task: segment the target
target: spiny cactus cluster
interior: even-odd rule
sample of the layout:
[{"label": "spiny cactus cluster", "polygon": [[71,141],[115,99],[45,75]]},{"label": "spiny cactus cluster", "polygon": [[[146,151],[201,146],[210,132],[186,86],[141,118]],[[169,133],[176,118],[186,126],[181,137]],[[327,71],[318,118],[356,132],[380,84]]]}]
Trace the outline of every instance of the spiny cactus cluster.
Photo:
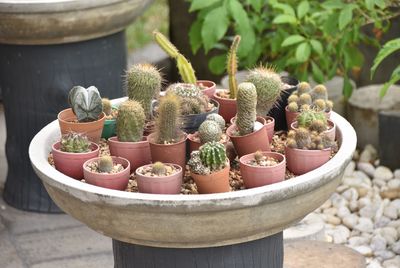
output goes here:
[{"label": "spiny cactus cluster", "polygon": [[333,102],[328,99],[328,95],[326,87],[323,85],[318,85],[311,89],[311,86],[306,82],[302,82],[298,84],[298,89],[291,94],[288,99],[288,110],[292,112],[300,112],[298,111],[313,109],[319,111],[323,111],[327,112],[331,111],[333,106]]},{"label": "spiny cactus cluster", "polygon": [[198,174],[206,175],[219,170],[225,168],[227,158],[225,149],[224,145],[218,142],[208,142],[200,147],[199,151],[194,151],[191,153],[191,157],[188,163],[190,167],[191,172]]},{"label": "spiny cactus cluster", "polygon": [[98,120],[99,117],[103,109],[102,104],[102,100],[99,92],[97,88],[93,86],[86,88],[79,86],[75,86],[70,90],[68,98],[69,103],[71,107],[79,122],[89,122]]},{"label": "spiny cactus cluster", "polygon": [[313,110],[309,109],[311,110],[304,110],[298,115],[297,120],[298,127],[303,127],[309,129],[313,131],[314,130],[318,132],[322,132],[326,130],[327,130],[327,121],[326,117],[324,113]]},{"label": "spiny cactus cluster", "polygon": [[152,164],[152,173],[158,176],[165,176],[167,172],[166,167],[162,162],[156,162]]},{"label": "spiny cactus cluster", "polygon": [[70,132],[62,136],[60,143],[60,150],[64,152],[76,153],[80,153],[89,152],[90,150],[90,144],[91,144],[86,135],[79,133],[74,132]]},{"label": "spiny cactus cluster", "polygon": [[300,127],[296,130],[289,131],[287,141],[287,146],[291,148],[303,149],[314,150],[320,150],[328,148],[334,148],[337,144],[328,137],[328,136],[323,133],[319,133],[315,131],[309,131],[308,129]]},{"label": "spiny cactus cluster", "polygon": [[241,136],[249,134],[254,131],[254,124],[256,120],[257,91],[254,84],[248,82],[244,82],[239,84],[238,88],[237,103],[237,114],[236,123],[239,133]]},{"label": "spiny cactus cluster", "polygon": [[237,86],[238,88],[236,77],[237,70],[238,64],[237,49],[238,49],[241,38],[239,35],[236,35],[233,40],[232,44],[228,53],[227,61],[227,65],[226,67],[228,75],[229,81],[229,95],[230,99],[235,99],[237,95]]},{"label": "spiny cactus cluster", "polygon": [[173,91],[176,95],[180,97],[181,107],[181,114],[183,115],[198,114],[206,112],[208,108],[209,99],[206,95],[202,93],[200,89],[196,85],[190,84],[181,83],[177,83],[169,86],[166,92]]},{"label": "spiny cactus cluster", "polygon": [[156,139],[156,143],[163,144],[170,143],[174,143],[178,141],[179,128],[180,106],[180,99],[177,95],[172,92],[168,92],[165,96],[160,99],[158,111],[158,115],[156,119],[156,126],[155,131]]},{"label": "spiny cactus cluster", "polygon": [[132,100],[128,100],[122,103],[119,108],[116,125],[117,136],[119,141],[126,142],[137,142],[142,140],[143,136],[143,132],[145,121],[145,115],[142,107],[138,101]]},{"label": "spiny cactus cluster", "polygon": [[245,81],[253,83],[256,88],[257,92],[257,114],[264,116],[275,106],[280,97],[283,86],[280,76],[276,73],[274,69],[266,67],[261,66],[252,70],[251,69]]},{"label": "spiny cactus cluster", "polygon": [[191,64],[178,50],[163,34],[157,31],[154,31],[153,34],[155,40],[158,44],[168,55],[176,60],[178,70],[183,81],[183,82],[191,84],[196,84],[197,79],[196,78],[194,70]]},{"label": "spiny cactus cluster", "polygon": [[220,127],[217,122],[210,120],[206,120],[199,126],[198,133],[199,137],[202,144],[213,141],[219,142],[221,138],[222,132],[222,131]]},{"label": "spiny cactus cluster", "polygon": [[151,115],[151,103],[153,99],[159,94],[161,87],[162,81],[162,77],[160,73],[155,66],[146,63],[144,64],[136,64],[132,66],[130,70],[126,74],[126,80],[127,94],[130,99],[138,101],[143,107],[146,119],[150,119]]},{"label": "spiny cactus cluster", "polygon": [[110,100],[107,98],[102,98],[102,106],[103,111],[107,116],[111,115],[112,110],[112,106]]},{"label": "spiny cactus cluster", "polygon": [[225,129],[225,125],[226,123],[223,117],[220,115],[216,113],[212,113],[208,115],[207,114],[206,120],[216,121],[215,122],[220,126],[221,130],[224,130]]},{"label": "spiny cactus cluster", "polygon": [[111,156],[101,156],[98,163],[98,170],[102,173],[110,173],[112,170],[114,165],[113,160]]}]

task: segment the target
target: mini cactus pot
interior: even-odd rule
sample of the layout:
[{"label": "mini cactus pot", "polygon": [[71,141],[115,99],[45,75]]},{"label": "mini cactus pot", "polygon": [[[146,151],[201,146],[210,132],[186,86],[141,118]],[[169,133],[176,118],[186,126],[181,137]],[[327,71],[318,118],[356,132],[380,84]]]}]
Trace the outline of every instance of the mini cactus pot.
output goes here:
[{"label": "mini cactus pot", "polygon": [[225,168],[207,175],[202,175],[191,172],[191,176],[194,180],[196,184],[199,193],[202,194],[220,193],[224,192],[228,192],[231,190],[229,182],[229,174],[230,168],[229,161],[228,159]]},{"label": "mini cactus pot", "polygon": [[321,166],[326,163],[329,159],[331,154],[331,148],[320,150],[309,150],[286,147],[285,150],[285,154],[287,161],[287,167],[290,171],[296,175],[301,175],[313,170]]},{"label": "mini cactus pot", "polygon": [[99,152],[99,146],[93,142],[90,144],[91,151],[82,153],[78,153],[64,152],[60,150],[61,146],[61,142],[57,142],[52,145],[52,153],[55,166],[56,169],[66,175],[75,179],[80,180],[83,178],[83,163],[90,159],[98,156]]},{"label": "mini cactus pot", "polygon": [[[265,127],[267,130],[269,142],[270,144],[272,141],[272,139],[274,134],[275,124],[275,120],[274,118],[270,116],[267,116],[263,118],[266,120]],[[232,123],[230,124],[234,124],[235,122],[236,117],[233,117],[230,122]]]},{"label": "mini cactus pot", "polygon": [[138,142],[120,142],[116,136],[108,139],[109,149],[110,147],[110,155],[115,156],[126,158],[130,163],[131,172],[135,171],[139,167],[151,163],[151,158],[150,147],[149,143],[145,137],[143,140]]},{"label": "mini cactus pot", "polygon": [[192,133],[196,132],[201,124],[205,121],[207,116],[214,113],[218,113],[219,111],[220,104],[216,101],[212,99],[208,100],[214,105],[213,109],[209,111],[204,113],[196,114],[185,115],[181,116],[181,122],[180,129],[186,133]]},{"label": "mini cactus pot", "polygon": [[97,143],[100,141],[101,134],[103,129],[105,118],[105,114],[102,112],[100,115],[98,120],[90,122],[77,122],[77,117],[73,112],[71,108],[69,108],[62,111],[58,114],[58,120],[61,132],[62,135],[66,134],[71,131],[79,133],[82,133],[87,135],[90,141]]},{"label": "mini cactus pot", "polygon": [[203,94],[207,95],[209,98],[213,98],[213,96],[216,91],[216,85],[213,81],[205,80],[197,80],[196,84],[199,86],[200,86],[204,89],[202,89]]},{"label": "mini cactus pot", "polygon": [[[237,111],[237,103],[236,99],[232,99],[220,97],[218,93],[219,91],[218,91],[213,95],[213,99],[215,99],[219,104],[219,111],[218,113],[223,117],[226,122],[230,122],[231,118],[232,118],[236,115]],[[226,90],[221,90],[221,91],[225,91],[227,93],[230,91]]]},{"label": "mini cactus pot", "polygon": [[286,161],[285,156],[279,153],[273,152],[262,152],[263,156],[272,157],[279,161],[278,165],[272,166],[254,166],[247,163],[254,158],[254,153],[248,154],[243,156],[239,159],[240,163],[240,171],[246,188],[251,188],[258,187],[282,181],[285,179],[286,165]]},{"label": "mini cactus pot", "polygon": [[98,157],[87,160],[83,165],[84,178],[87,183],[105,188],[117,190],[121,190],[121,191],[125,190],[128,184],[130,175],[130,164],[128,160],[124,158],[112,156],[113,164],[121,164],[124,169],[117,173],[99,173],[91,171],[88,167],[91,163],[96,161],[100,161],[100,158]]},{"label": "mini cactus pot", "polygon": [[[190,155],[191,152],[199,149],[201,145],[201,143],[198,138],[194,138],[196,137],[197,133],[192,133],[194,134],[188,134],[187,136],[189,149],[188,147],[188,151],[189,150],[188,154]],[[227,136],[226,135],[226,140],[222,142],[221,140],[221,142],[226,148],[226,146],[229,141],[229,137]]]},{"label": "mini cactus pot", "polygon": [[[299,112],[291,112],[288,110],[288,106],[286,106],[285,109],[285,113],[287,125],[287,129],[291,130],[291,124],[297,120],[297,116],[301,113]],[[326,118],[329,119],[331,114],[331,111],[327,112],[325,112]]]},{"label": "mini cactus pot", "polygon": [[179,194],[181,189],[182,180],[183,174],[182,167],[178,165],[166,163],[165,165],[172,165],[178,170],[174,174],[167,176],[151,176],[143,175],[139,170],[145,167],[151,166],[152,164],[137,168],[135,173],[139,192],[141,193],[164,194]]},{"label": "mini cactus pot", "polygon": [[[335,141],[336,135],[336,125],[332,120],[328,119],[327,121],[329,128],[329,129],[323,132],[330,140]],[[297,130],[297,121],[295,121],[291,124],[290,129],[293,130]]]}]

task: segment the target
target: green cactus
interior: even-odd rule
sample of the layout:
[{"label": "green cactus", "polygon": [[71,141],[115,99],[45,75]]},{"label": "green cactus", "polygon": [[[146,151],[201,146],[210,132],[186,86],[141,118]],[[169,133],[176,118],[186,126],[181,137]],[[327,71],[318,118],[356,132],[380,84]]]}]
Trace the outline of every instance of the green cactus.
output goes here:
[{"label": "green cactus", "polygon": [[158,111],[158,115],[156,119],[156,129],[155,127],[156,142],[160,144],[170,143],[174,143],[178,141],[178,137],[180,110],[180,101],[179,97],[172,92],[168,92],[165,96],[160,99]]},{"label": "green cactus", "polygon": [[298,112],[299,107],[298,107],[297,103],[293,101],[294,102],[290,102],[288,105],[288,110],[291,112]]},{"label": "green cactus", "polygon": [[122,103],[119,107],[116,124],[116,130],[119,141],[126,142],[137,142],[142,140],[145,121],[145,115],[142,107],[140,103],[134,100],[129,100]]},{"label": "green cactus", "polygon": [[178,70],[182,79],[185,83],[194,84],[196,84],[197,79],[195,75],[195,73],[191,64],[182,54],[180,54],[177,48],[161,33],[157,31],[153,31],[153,35],[155,40],[158,44],[168,55],[176,60]]},{"label": "green cactus", "polygon": [[280,76],[271,68],[262,67],[255,68],[251,70],[246,78],[246,81],[251,83],[255,86],[257,93],[257,114],[264,116],[271,110],[279,99],[283,86]]},{"label": "green cactus", "polygon": [[298,86],[297,93],[298,96],[300,96],[305,93],[310,93],[311,89],[311,87],[309,83],[305,82],[300,82]]},{"label": "green cactus", "polygon": [[182,83],[177,83],[169,86],[166,92],[171,92],[171,91],[180,97],[181,109],[181,114],[183,115],[198,114],[206,112],[208,108],[208,104],[209,100],[207,96],[203,94],[199,87],[195,86],[197,85]]},{"label": "green cactus", "polygon": [[297,118],[297,122],[299,127],[309,128],[313,122],[317,120],[322,122],[324,124],[325,130],[327,126],[327,122],[326,117],[324,113],[309,109],[310,110],[304,110],[299,114]]},{"label": "green cactus", "polygon": [[213,141],[219,142],[221,138],[222,132],[222,131],[219,125],[214,121],[209,120],[205,120],[199,127],[198,132],[200,140],[202,144]]},{"label": "green cactus", "polygon": [[136,64],[132,66],[126,74],[126,82],[127,94],[130,99],[138,101],[142,106],[147,119],[150,119],[151,115],[151,103],[153,98],[157,97],[160,91],[162,82],[162,77],[160,73],[155,66],[145,63],[143,64]]},{"label": "green cactus", "polygon": [[70,90],[68,98],[69,103],[71,107],[79,122],[89,122],[98,120],[98,119],[101,114],[103,109],[101,97],[99,92],[97,88],[93,86],[86,88],[79,86],[75,86]]},{"label": "green cactus", "polygon": [[324,85],[320,84],[320,85],[315,86],[310,93],[311,96],[313,101],[319,99],[328,100],[328,94],[327,89]]},{"label": "green cactus", "polygon": [[162,162],[156,162],[152,164],[152,173],[158,176],[165,176],[167,172],[166,167]]},{"label": "green cactus", "polygon": [[68,133],[63,135],[60,142],[60,150],[64,152],[77,153],[82,153],[89,152],[90,150],[90,142],[86,135],[74,132],[70,132]]},{"label": "green cactus", "polygon": [[238,65],[237,50],[238,49],[241,38],[238,34],[234,38],[229,51],[228,54],[227,61],[227,65],[226,67],[229,79],[229,95],[230,99],[236,99],[237,95],[237,86],[238,88],[236,77],[237,69]]},{"label": "green cactus", "polygon": [[221,129],[222,130],[226,129],[225,128],[225,125],[226,123],[223,117],[220,115],[216,113],[212,113],[208,115],[207,114],[206,120],[209,120],[217,122]]},{"label": "green cactus", "polygon": [[236,124],[239,131],[239,135],[243,136],[252,133],[254,129],[254,124],[256,120],[257,91],[253,84],[248,82],[240,83],[238,87],[237,104],[237,113]]},{"label": "green cactus", "polygon": [[113,165],[113,160],[111,156],[101,156],[98,165],[98,170],[103,173],[110,173],[112,171],[114,164]]},{"label": "green cactus", "polygon": [[203,165],[209,168],[211,172],[216,171],[223,169],[226,165],[226,161],[227,157],[226,155],[225,146],[222,144],[218,142],[208,142],[203,145],[199,148],[200,154],[200,158],[202,162]]},{"label": "green cactus", "polygon": [[112,107],[110,100],[107,98],[102,98],[102,103],[103,111],[107,116],[111,115]]}]

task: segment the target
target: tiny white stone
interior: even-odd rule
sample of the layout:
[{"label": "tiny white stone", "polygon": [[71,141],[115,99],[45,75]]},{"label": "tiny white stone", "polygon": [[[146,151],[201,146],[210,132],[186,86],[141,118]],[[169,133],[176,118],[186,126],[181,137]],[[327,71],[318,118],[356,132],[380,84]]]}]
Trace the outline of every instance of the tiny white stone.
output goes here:
[{"label": "tiny white stone", "polygon": [[383,214],[389,218],[393,219],[397,219],[398,214],[397,211],[396,207],[395,207],[391,205],[390,205],[386,207],[385,206],[383,213]]},{"label": "tiny white stone", "polygon": [[329,199],[326,201],[325,202],[320,208],[324,209],[328,208],[332,206],[332,201]]},{"label": "tiny white stone", "polygon": [[354,247],[364,245],[369,244],[370,240],[369,238],[358,236],[353,236],[348,239],[348,244]]},{"label": "tiny white stone", "polygon": [[368,162],[358,162],[357,165],[357,169],[364,172],[366,174],[370,177],[373,177],[375,170],[374,166],[370,163]]},{"label": "tiny white stone", "polygon": [[346,207],[340,207],[337,211],[337,216],[338,216],[342,219],[346,216],[350,214],[351,213],[349,209]]},{"label": "tiny white stone", "polygon": [[350,232],[348,228],[342,225],[338,225],[336,229],[334,229],[333,234],[333,239],[334,243],[338,244],[342,244],[346,242],[350,235]]},{"label": "tiny white stone", "polygon": [[378,166],[380,167],[377,167],[374,173],[374,179],[381,179],[387,181],[393,178],[393,173],[388,167],[382,166]]},{"label": "tiny white stone", "polygon": [[354,188],[350,188],[348,189],[342,193],[342,196],[348,201],[357,200],[359,196],[358,191]]},{"label": "tiny white stone", "polygon": [[382,179],[376,178],[374,179],[373,180],[373,184],[379,186],[379,187],[383,187],[386,186],[386,181]]},{"label": "tiny white stone", "polygon": [[391,247],[392,251],[399,255],[400,255],[400,241],[396,241],[398,242],[393,243]]},{"label": "tiny white stone", "polygon": [[379,257],[383,260],[387,260],[393,258],[395,255],[392,251],[384,250],[380,251],[373,252],[375,253],[373,254],[377,257]]},{"label": "tiny white stone", "polygon": [[393,258],[385,261],[383,263],[383,267],[386,268],[399,268],[400,266],[400,256],[397,256]]},{"label": "tiny white stone", "polygon": [[387,242],[386,242],[385,238],[380,235],[375,235],[371,240],[370,245],[371,249],[375,252],[380,251],[382,251],[386,249]]},{"label": "tiny white stone", "polygon": [[351,161],[347,166],[345,169],[344,174],[344,176],[351,176],[353,173],[355,169],[356,164],[355,163],[354,161]]},{"label": "tiny white stone", "polygon": [[374,259],[365,267],[368,268],[382,268],[382,266],[380,262],[378,260]]},{"label": "tiny white stone", "polygon": [[396,220],[394,221],[390,221],[388,224],[389,227],[397,228],[400,227],[400,220]]},{"label": "tiny white stone", "polygon": [[359,246],[352,248],[357,251],[361,254],[367,257],[370,256],[372,256],[372,250],[369,246],[363,245]]},{"label": "tiny white stone", "polygon": [[361,153],[359,159],[360,162],[371,162],[375,161],[375,160],[377,156],[377,151],[371,144],[367,144],[364,149]]},{"label": "tiny white stone", "polygon": [[354,228],[364,233],[371,233],[373,230],[373,223],[371,219],[370,218],[360,217],[358,223]]},{"label": "tiny white stone", "polygon": [[366,197],[362,197],[364,198],[360,198],[358,201],[358,204],[359,208],[362,208],[368,205],[372,205],[370,204],[372,203],[370,198]]},{"label": "tiny white stone", "polygon": [[389,183],[388,181],[387,185],[389,189],[393,189],[400,188],[400,178],[397,178],[389,180]]},{"label": "tiny white stone", "polygon": [[326,222],[333,225],[337,225],[341,223],[341,219],[337,217],[330,214],[327,214],[326,217]]},{"label": "tiny white stone", "polygon": [[380,234],[385,238],[389,245],[391,245],[395,243],[398,239],[398,233],[396,229],[392,227],[388,227],[388,226],[380,229]]},{"label": "tiny white stone", "polygon": [[391,204],[391,205],[395,207],[399,210],[400,210],[400,199],[396,199],[392,201]]},{"label": "tiny white stone", "polygon": [[394,172],[394,177],[396,178],[400,178],[400,169],[396,169]]},{"label": "tiny white stone", "polygon": [[390,219],[384,216],[380,216],[382,217],[376,218],[375,219],[374,227],[377,228],[381,228],[387,226],[391,221]]},{"label": "tiny white stone", "polygon": [[338,209],[335,207],[329,207],[331,208],[324,209],[323,212],[324,214],[335,215],[337,214]]},{"label": "tiny white stone", "polygon": [[364,217],[372,219],[375,215],[375,214],[378,209],[378,207],[374,204],[370,204],[366,205],[360,209],[359,213],[361,217]]},{"label": "tiny white stone", "polygon": [[337,193],[333,193],[331,197],[332,205],[337,208],[344,207],[342,206],[347,206],[348,201],[341,196],[341,195]]},{"label": "tiny white stone", "polygon": [[351,201],[349,204],[349,209],[353,212],[357,211],[358,209],[358,202],[356,201]]},{"label": "tiny white stone", "polygon": [[351,187],[357,187],[362,186],[360,185],[364,182],[363,181],[361,178],[357,177],[356,178],[353,174],[353,176],[345,177],[343,178],[343,182],[341,182],[345,185],[347,185]]}]

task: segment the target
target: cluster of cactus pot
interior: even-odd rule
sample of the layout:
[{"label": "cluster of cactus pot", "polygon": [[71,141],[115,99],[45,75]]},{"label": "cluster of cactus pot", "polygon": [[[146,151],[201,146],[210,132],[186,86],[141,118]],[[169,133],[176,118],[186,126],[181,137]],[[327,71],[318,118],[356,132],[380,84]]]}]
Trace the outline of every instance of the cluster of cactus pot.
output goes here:
[{"label": "cluster of cactus pot", "polygon": [[226,167],[227,159],[226,153],[224,145],[218,142],[212,141],[213,142],[208,142],[201,146],[198,151],[192,151],[190,159],[188,162],[191,171],[197,174],[203,175],[207,175],[220,170]]},{"label": "cluster of cactus pot", "polygon": [[287,141],[287,146],[291,148],[301,149],[306,150],[321,150],[334,147],[336,143],[330,139],[327,135],[322,132],[320,133],[316,131],[312,131],[305,128],[301,127],[297,129],[289,131]]},{"label": "cluster of cactus pot", "polygon": [[332,110],[333,106],[333,102],[328,99],[328,95],[327,88],[323,85],[318,85],[313,88],[306,82],[302,82],[298,84],[298,89],[291,94],[288,99],[288,110],[291,112],[299,112],[299,111],[312,109],[323,112],[328,112]]},{"label": "cluster of cactus pot", "polygon": [[209,100],[207,96],[203,94],[199,87],[197,85],[191,84],[180,83],[176,83],[168,86],[167,92],[172,92],[180,98],[181,108],[181,114],[183,115],[198,114],[206,112],[208,109]]}]

